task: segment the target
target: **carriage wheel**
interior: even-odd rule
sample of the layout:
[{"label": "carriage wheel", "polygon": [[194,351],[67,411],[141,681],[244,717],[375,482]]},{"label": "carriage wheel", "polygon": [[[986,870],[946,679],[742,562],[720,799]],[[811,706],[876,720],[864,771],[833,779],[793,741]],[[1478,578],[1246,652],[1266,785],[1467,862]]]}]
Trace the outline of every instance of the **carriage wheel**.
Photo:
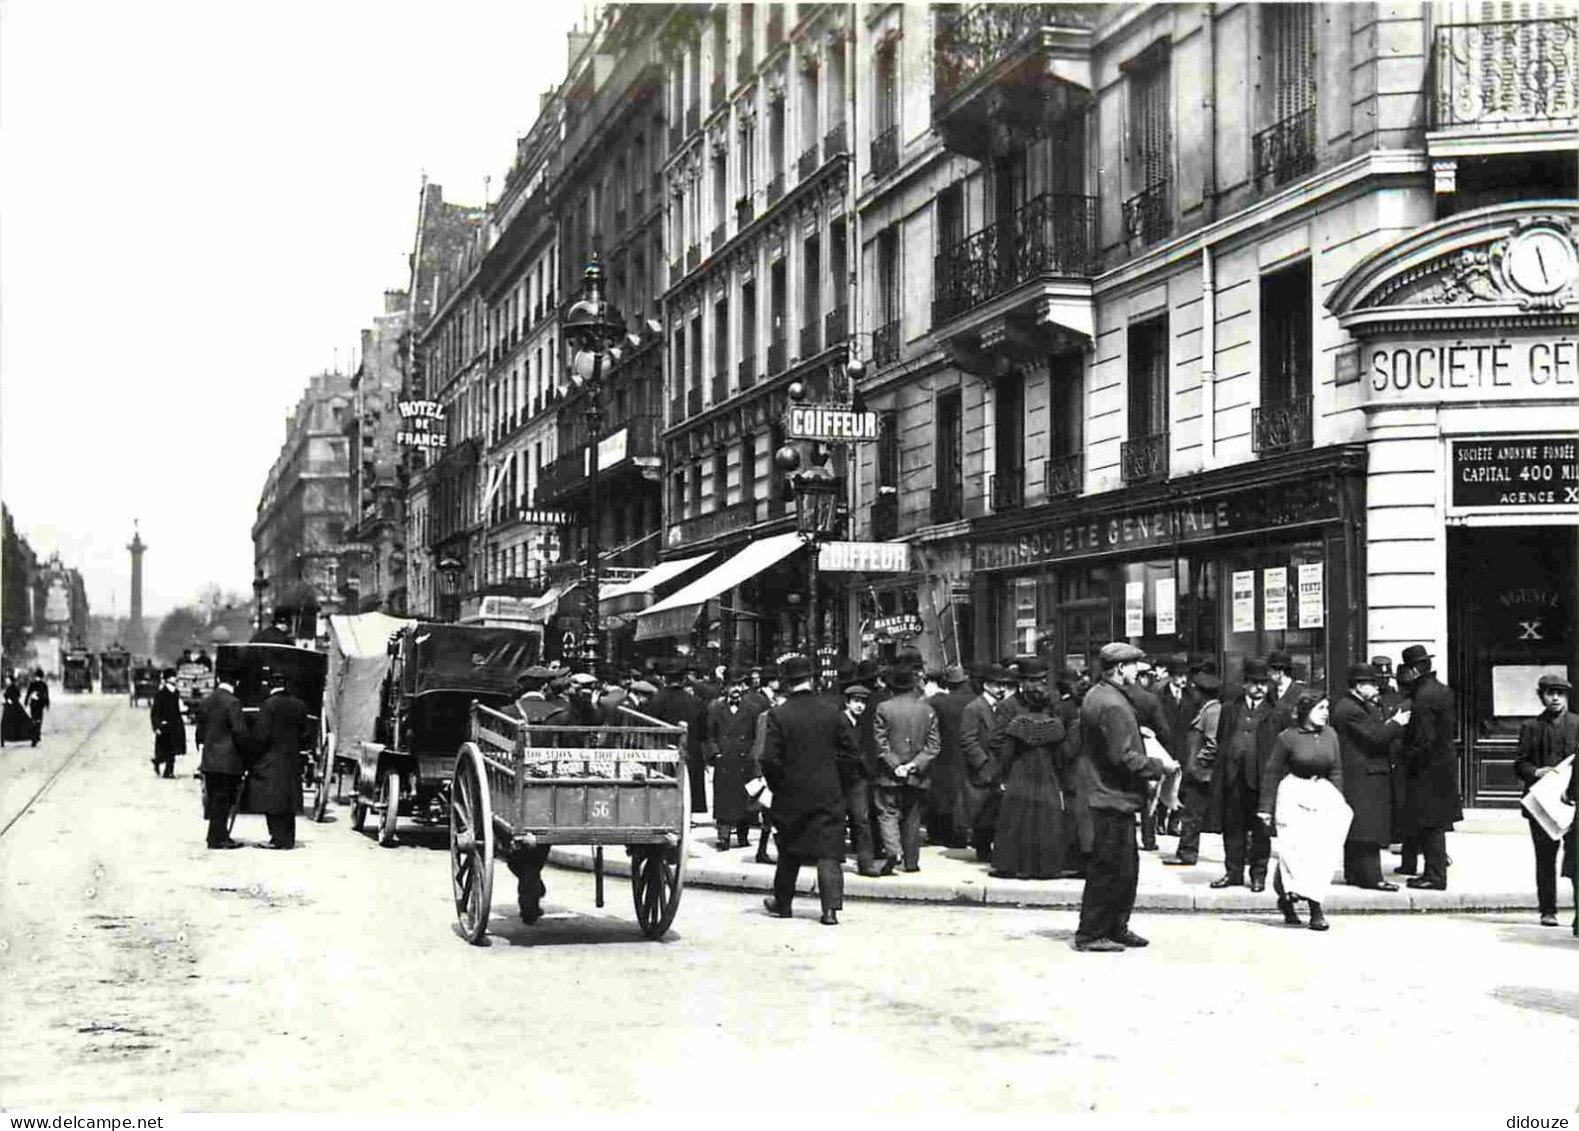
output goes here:
[{"label": "carriage wheel", "polygon": [[334,737],[332,732],[325,732],[320,741],[320,758],[317,787],[312,809],[312,820],[320,823],[325,820],[330,797],[331,781],[334,764]]},{"label": "carriage wheel", "polygon": [[683,812],[679,846],[674,849],[657,846],[643,846],[635,850],[631,868],[633,895],[638,922],[644,936],[656,941],[668,931],[677,913],[683,888],[689,837],[689,815]]},{"label": "carriage wheel", "polygon": [[395,843],[401,793],[401,777],[398,772],[390,771],[385,774],[382,794],[384,809],[380,822],[378,839],[380,845],[387,846]]},{"label": "carriage wheel", "polygon": [[476,748],[469,743],[463,746],[455,770],[450,795],[450,844],[452,888],[459,928],[464,938],[475,946],[485,938],[491,907],[494,860],[494,833],[490,800]]}]

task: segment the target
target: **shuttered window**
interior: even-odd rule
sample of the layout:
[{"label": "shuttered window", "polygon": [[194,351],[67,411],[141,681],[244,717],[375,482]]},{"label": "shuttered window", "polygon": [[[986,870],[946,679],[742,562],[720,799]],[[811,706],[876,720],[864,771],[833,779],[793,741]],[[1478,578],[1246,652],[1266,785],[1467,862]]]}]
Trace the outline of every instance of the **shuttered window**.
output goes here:
[{"label": "shuttered window", "polygon": [[1166,316],[1130,326],[1128,333],[1128,378],[1129,438],[1134,439],[1167,431],[1167,392],[1168,320]]},{"label": "shuttered window", "polygon": [[1303,3],[1268,5],[1265,10],[1269,31],[1268,49],[1272,73],[1274,121],[1283,122],[1315,106],[1314,32],[1315,5]]},{"label": "shuttered window", "polygon": [[1148,189],[1169,180],[1171,144],[1171,129],[1169,95],[1169,68],[1165,59],[1132,75],[1132,166],[1137,189]]}]

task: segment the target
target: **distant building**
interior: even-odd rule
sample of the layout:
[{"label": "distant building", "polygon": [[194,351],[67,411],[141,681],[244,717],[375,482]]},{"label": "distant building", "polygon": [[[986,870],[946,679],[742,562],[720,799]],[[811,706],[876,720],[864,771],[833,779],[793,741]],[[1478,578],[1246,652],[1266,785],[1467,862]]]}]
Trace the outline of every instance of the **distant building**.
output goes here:
[{"label": "distant building", "polygon": [[408,296],[405,291],[387,291],[384,296],[384,312],[361,334],[361,361],[351,379],[353,405],[345,424],[351,471],[352,524],[348,530],[342,570],[347,590],[347,607],[358,611],[381,610],[396,613],[404,611],[405,575],[405,501],[403,455],[398,442],[403,423],[399,407],[406,371]]}]

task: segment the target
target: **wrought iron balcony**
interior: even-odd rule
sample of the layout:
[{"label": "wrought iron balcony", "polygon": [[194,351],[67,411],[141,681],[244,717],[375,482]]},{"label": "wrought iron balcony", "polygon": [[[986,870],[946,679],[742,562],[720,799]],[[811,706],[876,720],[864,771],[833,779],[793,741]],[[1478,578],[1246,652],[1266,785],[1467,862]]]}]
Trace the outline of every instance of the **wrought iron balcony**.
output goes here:
[{"label": "wrought iron balcony", "polygon": [[724,402],[729,397],[728,380],[728,367],[727,362],[721,362],[712,377],[712,384],[711,388],[712,402],[715,406]]},{"label": "wrought iron balcony", "polygon": [[990,492],[992,507],[994,511],[1017,509],[1024,505],[1025,489],[1024,468],[1009,472],[1000,471],[991,477]]},{"label": "wrought iron balcony", "polygon": [[1125,201],[1123,207],[1124,229],[1128,239],[1144,247],[1167,236],[1171,231],[1169,182],[1165,180],[1157,183]]},{"label": "wrought iron balcony", "polygon": [[1166,479],[1169,467],[1169,433],[1165,431],[1143,436],[1133,437],[1121,443],[1121,480],[1128,485]]},{"label": "wrought iron balcony", "polygon": [[1064,456],[1050,457],[1046,460],[1044,476],[1044,492],[1049,499],[1078,495],[1082,492],[1084,483],[1084,461],[1082,452]]},{"label": "wrought iron balcony", "polygon": [[768,375],[773,376],[783,372],[786,366],[786,341],[782,337],[770,343],[767,354]]},{"label": "wrought iron balcony", "polygon": [[689,416],[699,415],[703,410],[703,389],[698,385],[687,390],[687,407]]},{"label": "wrought iron balcony", "polygon": [[932,524],[940,524],[958,521],[963,518],[963,485],[956,483],[934,488],[930,495],[930,515]]},{"label": "wrought iron balcony", "polygon": [[720,223],[711,231],[709,248],[711,252],[717,252],[727,241],[727,227],[725,223]]},{"label": "wrought iron balcony", "polygon": [[1049,276],[1089,276],[1095,272],[1097,256],[1097,197],[1044,193],[1009,216],[944,250],[935,260],[933,324],[941,324],[990,299],[1038,278]]},{"label": "wrought iron balcony", "polygon": [[1267,179],[1274,185],[1280,185],[1307,175],[1316,168],[1316,115],[1313,107],[1299,112],[1256,134],[1254,138],[1255,173],[1258,180]]},{"label": "wrought iron balcony", "polygon": [[774,175],[770,180],[767,187],[767,204],[770,208],[782,198],[784,191],[784,174],[781,172]]},{"label": "wrought iron balcony", "polygon": [[738,388],[742,390],[749,388],[756,383],[757,375],[757,364],[754,353],[746,353],[737,364],[737,380]]},{"label": "wrought iron balcony", "polygon": [[883,366],[897,361],[900,353],[900,323],[895,319],[880,327],[873,333],[872,352],[872,361],[874,366]]},{"label": "wrought iron balcony", "polygon": [[1033,36],[1055,28],[1094,29],[1099,5],[1089,4],[1035,3],[1023,4],[978,3],[962,7],[940,6],[934,45],[934,106],[950,101],[975,80],[993,70],[1016,51],[1028,47]]},{"label": "wrought iron balcony", "polygon": [[804,322],[800,329],[799,345],[800,349],[799,358],[805,360],[820,352],[821,348],[820,331],[821,331],[820,318],[815,312],[808,312]]},{"label": "wrought iron balcony", "polygon": [[876,135],[871,144],[870,159],[870,168],[873,178],[879,181],[897,169],[899,152],[898,141],[898,126],[894,125]]},{"label": "wrought iron balcony", "polygon": [[697,132],[700,127],[700,106],[694,103],[685,111],[685,134],[688,136]]},{"label": "wrought iron balcony", "polygon": [[752,199],[750,195],[739,197],[735,204],[735,210],[737,230],[743,229],[754,220],[754,208]]},{"label": "wrought iron balcony", "polygon": [[699,245],[691,244],[686,248],[685,257],[685,270],[688,272],[696,269],[700,264],[701,258]]},{"label": "wrought iron balcony", "polygon": [[798,179],[803,181],[815,172],[820,162],[818,144],[814,141],[810,147],[801,153],[797,160],[797,171]]},{"label": "wrought iron balcony", "polygon": [[848,307],[841,306],[829,311],[824,320],[824,337],[825,349],[834,346],[846,340],[848,333]]},{"label": "wrought iron balcony", "polygon": [[1442,25],[1435,30],[1433,122],[1436,128],[1481,127],[1492,129],[1508,123],[1544,123],[1572,125],[1579,116],[1579,93],[1576,89],[1576,55],[1579,51],[1579,17],[1555,18]]},{"label": "wrought iron balcony", "polygon": [[1252,448],[1258,454],[1271,454],[1285,451],[1308,449],[1312,442],[1312,397],[1304,396],[1281,402],[1273,402],[1252,408]]},{"label": "wrought iron balcony", "polygon": [[848,154],[847,130],[845,122],[841,121],[831,127],[824,137],[823,142],[823,150],[828,161],[839,155]]},{"label": "wrought iron balcony", "polygon": [[871,538],[876,541],[884,541],[896,539],[899,533],[898,524],[898,493],[892,487],[886,495],[881,493],[871,506]]}]

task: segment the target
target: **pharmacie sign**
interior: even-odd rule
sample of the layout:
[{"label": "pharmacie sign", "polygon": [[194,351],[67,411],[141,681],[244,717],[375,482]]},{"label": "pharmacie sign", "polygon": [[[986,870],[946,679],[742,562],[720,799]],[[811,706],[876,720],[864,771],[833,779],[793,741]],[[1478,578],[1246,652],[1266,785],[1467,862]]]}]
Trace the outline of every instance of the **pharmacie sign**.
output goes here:
[{"label": "pharmacie sign", "polygon": [[439,402],[424,400],[399,401],[397,407],[403,425],[396,435],[397,444],[401,446],[440,449],[447,447],[447,437],[444,426],[445,410]]},{"label": "pharmacie sign", "polygon": [[1516,399],[1532,397],[1579,398],[1579,341],[1572,337],[1511,335],[1502,338],[1422,341],[1380,341],[1366,346],[1360,370],[1372,401],[1414,401],[1424,399],[1450,401]]},{"label": "pharmacie sign", "polygon": [[879,417],[875,411],[857,411],[847,404],[832,404],[791,405],[785,417],[786,434],[789,439],[817,441],[827,443],[845,443],[877,440],[879,434]]},{"label": "pharmacie sign", "polygon": [[1458,508],[1559,508],[1579,506],[1579,440],[1561,437],[1519,437],[1484,441],[1453,441],[1451,446],[1452,504]]}]

